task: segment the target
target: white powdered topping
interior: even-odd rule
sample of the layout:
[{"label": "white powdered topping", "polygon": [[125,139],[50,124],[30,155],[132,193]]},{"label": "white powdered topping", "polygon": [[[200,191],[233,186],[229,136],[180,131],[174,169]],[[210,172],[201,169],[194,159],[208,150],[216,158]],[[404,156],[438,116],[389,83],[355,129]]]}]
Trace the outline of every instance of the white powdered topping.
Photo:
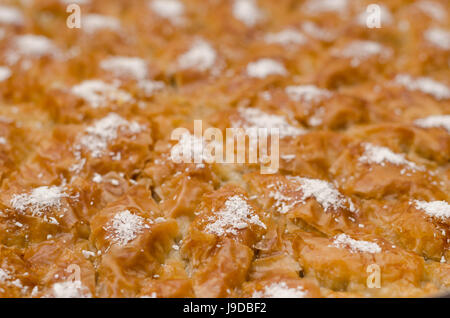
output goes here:
[{"label": "white powdered topping", "polygon": [[313,38],[317,39],[321,41],[330,42],[334,40],[336,36],[333,32],[325,29],[321,28],[312,22],[308,21],[308,22],[303,23],[302,28],[303,31],[308,35]]},{"label": "white powdered topping", "polygon": [[100,80],[87,80],[71,88],[71,92],[75,95],[85,100],[91,107],[96,108],[103,107],[107,106],[109,102],[129,102],[132,100],[132,96],[126,92],[117,88],[116,85],[106,83]]},{"label": "white powdered topping", "polygon": [[80,140],[80,144],[89,150],[89,151],[93,157],[101,157],[107,148],[109,143],[117,138],[120,133],[136,134],[142,131],[143,128],[136,122],[130,122],[115,113],[110,113],[105,117],[95,122],[94,125],[86,128],[85,133]]},{"label": "white powdered topping", "polygon": [[305,200],[309,198],[313,198],[322,206],[325,211],[328,211],[330,208],[336,210],[339,208],[344,208],[348,204],[350,212],[357,212],[351,200],[346,198],[336,189],[334,185],[328,182],[323,180],[306,178],[294,177],[287,177],[291,180],[300,184],[299,189],[303,194],[301,200],[305,201]]},{"label": "white powdered topping", "polygon": [[199,71],[205,71],[212,68],[214,66],[216,59],[216,52],[209,43],[203,40],[197,40],[186,53],[185,53],[178,58],[178,66],[182,69],[195,69]]},{"label": "white powdered topping", "polygon": [[283,184],[277,184],[275,185],[269,185],[269,187],[267,187],[272,189],[269,193],[269,197],[274,199],[274,207],[277,211],[278,212],[282,214],[285,214],[298,204],[303,203],[305,202],[301,199],[297,201],[294,197],[290,197],[283,194],[279,191],[283,188]]},{"label": "white powdered topping", "polygon": [[434,115],[436,116],[431,116],[424,118],[416,120],[413,122],[418,126],[424,128],[438,128],[440,127],[446,129],[449,134],[450,132],[450,115]]},{"label": "white powdered topping", "polygon": [[97,14],[85,14],[83,16],[81,25],[83,30],[87,33],[91,34],[101,30],[106,30],[119,31],[121,27],[119,20],[113,17],[105,16]]},{"label": "white powdered topping", "polygon": [[363,163],[376,164],[383,166],[387,163],[399,166],[400,165],[404,165],[408,168],[414,170],[423,170],[423,168],[417,165],[413,162],[407,160],[404,154],[399,154],[392,152],[389,148],[378,146],[368,143],[364,143],[363,145],[365,149],[364,153],[358,160]]},{"label": "white powdered topping", "polygon": [[7,80],[12,74],[11,70],[7,67],[3,66],[0,66],[0,82]]},{"label": "white powdered topping", "polygon": [[439,218],[444,220],[445,219],[449,219],[450,217],[450,205],[445,201],[434,201],[430,202],[422,201],[415,200],[414,202],[416,208],[422,210],[427,214],[433,217]]},{"label": "white powdered topping", "polygon": [[206,145],[205,141],[201,138],[195,136],[189,133],[184,133],[180,138],[177,144],[172,147],[170,156],[172,161],[178,163],[182,162],[186,163],[196,161],[194,162],[199,162],[208,161],[208,158],[204,157],[203,153],[203,149],[205,149]]},{"label": "white powdered topping", "polygon": [[144,80],[143,81],[139,81],[138,86],[141,91],[142,89],[143,94],[147,97],[148,97],[152,96],[155,92],[161,90],[165,88],[165,86],[164,82],[160,81]]},{"label": "white powdered topping", "polygon": [[96,173],[94,173],[94,175],[92,179],[93,182],[97,183],[101,183],[103,179],[103,178],[100,174]]},{"label": "white powdered topping", "polygon": [[91,251],[86,250],[82,250],[82,253],[85,258],[88,259],[91,257],[95,257],[96,255],[96,253]]},{"label": "white powdered topping", "polygon": [[351,64],[356,67],[362,61],[367,59],[373,56],[379,56],[382,58],[386,58],[391,56],[391,51],[379,43],[372,41],[355,40],[353,41],[341,50],[337,52],[337,56],[351,59]]},{"label": "white powdered topping", "polygon": [[441,6],[441,4],[436,2],[425,0],[421,1],[415,4],[419,7],[420,11],[421,10],[426,14],[433,19],[440,21],[444,21],[446,18],[446,12],[445,8]]},{"label": "white powdered topping", "polygon": [[[4,284],[9,286],[18,288],[22,290],[23,291],[25,291],[27,287],[24,288],[20,279],[15,279],[14,274],[9,271],[5,269],[0,268],[0,284]],[[0,286],[0,291],[3,291],[1,287]]]},{"label": "white powdered topping", "polygon": [[15,50],[13,54],[18,54],[22,56],[33,57],[37,58],[48,55],[52,55],[57,53],[57,49],[51,40],[44,36],[27,34],[29,35],[25,35],[19,36],[15,39],[14,44]]},{"label": "white powdered topping", "polygon": [[290,288],[284,281],[279,283],[273,283],[269,285],[265,286],[264,290],[254,292],[252,296],[254,298],[304,298],[307,294],[301,286],[298,286],[294,288]]},{"label": "white powdered topping", "polygon": [[184,7],[183,3],[177,0],[152,0],[149,4],[151,10],[161,17],[169,20],[176,23],[181,21],[184,13]]},{"label": "white powdered topping", "polygon": [[13,7],[0,5],[0,24],[19,25],[23,24],[24,20],[24,18],[22,12],[16,8]]},{"label": "white powdered topping", "polygon": [[304,8],[310,13],[335,12],[344,13],[347,9],[348,4],[348,0],[310,0],[305,3]]},{"label": "white powdered topping", "polygon": [[149,225],[145,223],[145,219],[142,217],[132,213],[128,210],[124,210],[116,214],[114,217],[104,229],[110,232],[106,237],[106,239],[111,240],[116,244],[120,246],[123,246],[134,240],[145,228],[149,228]]},{"label": "white powdered topping", "polygon": [[52,287],[52,296],[56,298],[88,298],[92,297],[91,293],[87,287],[83,286],[81,282],[77,280],[78,281],[70,281],[55,283]]},{"label": "white powdered topping", "polygon": [[255,78],[259,78],[261,79],[271,75],[283,75],[281,76],[287,75],[287,71],[283,64],[275,60],[267,58],[263,58],[255,62],[249,63],[247,66],[247,72],[248,76]]},{"label": "white powdered topping", "polygon": [[29,209],[32,215],[38,217],[43,216],[45,212],[55,209],[59,210],[62,205],[61,199],[69,197],[69,195],[65,193],[63,187],[53,186],[50,187],[46,186],[42,186],[32,190],[30,193],[14,194],[10,202],[11,206],[18,211],[22,213]]},{"label": "white powdered topping", "polygon": [[[386,6],[379,4],[378,3],[378,7],[380,8],[380,22],[381,26],[385,25],[389,25],[393,23],[393,17],[390,11]],[[372,13],[370,10],[370,12],[366,10],[364,12],[360,13],[357,17],[357,21],[359,25],[366,27],[368,19],[371,17]]]},{"label": "white powdered topping", "polygon": [[296,45],[294,44],[300,45],[305,44],[307,40],[305,36],[300,32],[294,29],[286,29],[277,33],[270,33],[265,36],[265,41],[268,43],[273,44],[279,44],[287,46],[288,45]]},{"label": "white powdered topping", "polygon": [[327,98],[331,97],[331,92],[325,89],[318,88],[317,86],[311,85],[301,85],[297,86],[290,86],[286,87],[285,91],[291,100],[298,102],[302,101],[306,103],[317,103]]},{"label": "white powdered topping", "polygon": [[364,253],[370,253],[372,254],[381,253],[382,251],[381,247],[377,244],[373,242],[352,239],[352,238],[345,234],[340,234],[334,238],[332,246],[339,248],[349,248],[351,253],[357,253],[361,252]]},{"label": "white powdered topping", "polygon": [[323,122],[323,118],[325,111],[326,110],[322,107],[321,107],[316,110],[315,114],[308,119],[308,124],[313,127],[315,127],[320,126]]},{"label": "white powdered topping", "polygon": [[60,0],[61,3],[64,4],[68,5],[73,3],[75,4],[82,5],[89,4],[90,2],[90,0]]},{"label": "white powdered topping", "polygon": [[271,128],[278,128],[280,138],[291,136],[295,136],[300,135],[306,132],[301,128],[290,125],[283,116],[265,113],[259,109],[255,108],[239,108],[238,111],[240,115],[244,120],[245,122],[240,121],[232,123],[232,127],[241,127],[246,129],[253,128],[266,128],[270,131]]},{"label": "white powdered topping", "polygon": [[264,15],[260,9],[259,9],[255,0],[234,0],[232,11],[234,17],[246,25],[250,27],[255,25],[263,19]]},{"label": "white powdered topping", "polygon": [[6,281],[11,279],[11,277],[8,271],[5,270],[0,268],[0,283],[5,283]]},{"label": "white powdered topping", "polygon": [[221,236],[227,233],[237,235],[239,230],[247,228],[251,224],[257,225],[265,229],[266,229],[266,225],[262,223],[258,216],[254,212],[254,211],[242,195],[234,195],[226,200],[224,208],[218,211],[216,215],[209,218],[209,221],[214,221],[208,224],[205,229],[209,233]]},{"label": "white powdered topping", "polygon": [[131,77],[137,80],[141,80],[147,78],[147,64],[143,59],[135,57],[112,57],[105,60],[101,62],[100,67],[103,69],[112,73],[116,76]]},{"label": "white powdered topping", "polygon": [[396,76],[395,81],[396,83],[401,85],[411,91],[420,91],[424,93],[432,96],[438,100],[450,99],[450,89],[445,85],[430,78],[424,77],[412,78],[411,76],[404,74],[400,74]]},{"label": "white powdered topping", "polygon": [[440,28],[431,28],[424,33],[424,36],[426,40],[435,46],[444,50],[450,50],[450,31],[445,30]]}]

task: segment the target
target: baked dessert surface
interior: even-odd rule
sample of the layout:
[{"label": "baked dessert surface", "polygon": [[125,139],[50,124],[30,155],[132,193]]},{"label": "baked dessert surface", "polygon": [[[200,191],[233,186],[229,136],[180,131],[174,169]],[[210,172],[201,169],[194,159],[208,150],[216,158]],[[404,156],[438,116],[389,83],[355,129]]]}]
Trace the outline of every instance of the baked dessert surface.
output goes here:
[{"label": "baked dessert surface", "polygon": [[[36,0],[32,1],[2,1],[0,8],[0,297],[418,297],[439,295],[450,289],[450,10],[448,1],[378,1],[381,11],[381,28],[367,27],[369,1],[324,0],[295,1],[291,0],[88,0],[82,1]],[[170,153],[177,145],[190,147],[201,141],[189,134],[179,142],[170,139],[175,128],[186,127],[193,133],[194,120],[202,120],[203,127],[280,128],[278,173],[260,174],[260,164],[175,163]],[[68,28],[66,7],[74,1],[81,7],[81,28]]]}]

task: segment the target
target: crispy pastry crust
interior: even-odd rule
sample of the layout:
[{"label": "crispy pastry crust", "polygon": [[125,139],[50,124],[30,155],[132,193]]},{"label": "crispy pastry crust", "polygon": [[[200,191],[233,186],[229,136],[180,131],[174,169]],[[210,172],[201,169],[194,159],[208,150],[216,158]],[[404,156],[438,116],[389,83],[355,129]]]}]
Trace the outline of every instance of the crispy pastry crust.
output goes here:
[{"label": "crispy pastry crust", "polygon": [[[434,295],[450,290],[450,47],[450,9],[448,1],[382,1],[381,29],[367,28],[363,15],[369,2],[265,0],[171,0],[174,9],[152,0],[83,0],[81,29],[66,28],[66,5],[61,0],[40,0],[0,6],[0,100],[0,297],[418,297]],[[193,134],[194,120],[202,120],[203,128],[216,127],[224,133],[228,127],[281,127],[279,169],[275,174],[261,175],[259,163],[238,164],[174,163],[170,152],[178,143],[170,138],[174,128],[185,127]],[[382,278],[378,289],[368,284],[374,264]]]}]

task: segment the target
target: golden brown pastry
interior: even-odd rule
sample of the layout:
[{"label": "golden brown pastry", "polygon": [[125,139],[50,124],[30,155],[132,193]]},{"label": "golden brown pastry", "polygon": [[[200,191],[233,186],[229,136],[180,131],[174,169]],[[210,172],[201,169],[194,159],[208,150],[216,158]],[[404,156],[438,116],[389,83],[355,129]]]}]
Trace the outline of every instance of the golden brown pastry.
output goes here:
[{"label": "golden brown pastry", "polygon": [[[371,1],[329,0],[39,0],[23,1],[7,0],[0,3],[0,297],[340,297],[420,297],[440,295],[450,290],[450,5],[447,0],[383,0],[370,8]],[[205,139],[195,134],[195,121],[201,120],[203,129],[216,128],[225,136],[227,129],[279,128],[279,167],[273,174],[261,174],[261,161],[236,163],[176,162],[173,151],[205,144]],[[80,28],[68,28],[66,6],[73,2],[81,7]],[[188,130],[177,142],[171,134],[179,127]]]}]

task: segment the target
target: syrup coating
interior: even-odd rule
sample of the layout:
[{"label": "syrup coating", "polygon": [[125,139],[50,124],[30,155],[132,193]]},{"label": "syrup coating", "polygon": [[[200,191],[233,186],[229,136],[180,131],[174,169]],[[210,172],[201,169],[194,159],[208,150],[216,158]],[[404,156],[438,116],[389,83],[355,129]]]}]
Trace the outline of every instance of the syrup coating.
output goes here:
[{"label": "syrup coating", "polygon": [[[367,1],[279,0],[90,0],[81,2],[81,28],[67,28],[66,1],[59,0],[7,1],[0,9],[0,297],[420,297],[437,295],[450,290],[450,7],[448,1],[380,1],[381,28],[368,28]],[[226,128],[280,128],[279,167],[274,174],[261,174],[259,163],[176,163],[171,156],[178,143],[170,138],[176,127],[190,130],[178,147],[202,144],[194,134],[194,120],[202,120],[203,129],[218,128],[225,136]],[[380,273],[380,285],[374,289],[370,282],[374,268]]]}]

